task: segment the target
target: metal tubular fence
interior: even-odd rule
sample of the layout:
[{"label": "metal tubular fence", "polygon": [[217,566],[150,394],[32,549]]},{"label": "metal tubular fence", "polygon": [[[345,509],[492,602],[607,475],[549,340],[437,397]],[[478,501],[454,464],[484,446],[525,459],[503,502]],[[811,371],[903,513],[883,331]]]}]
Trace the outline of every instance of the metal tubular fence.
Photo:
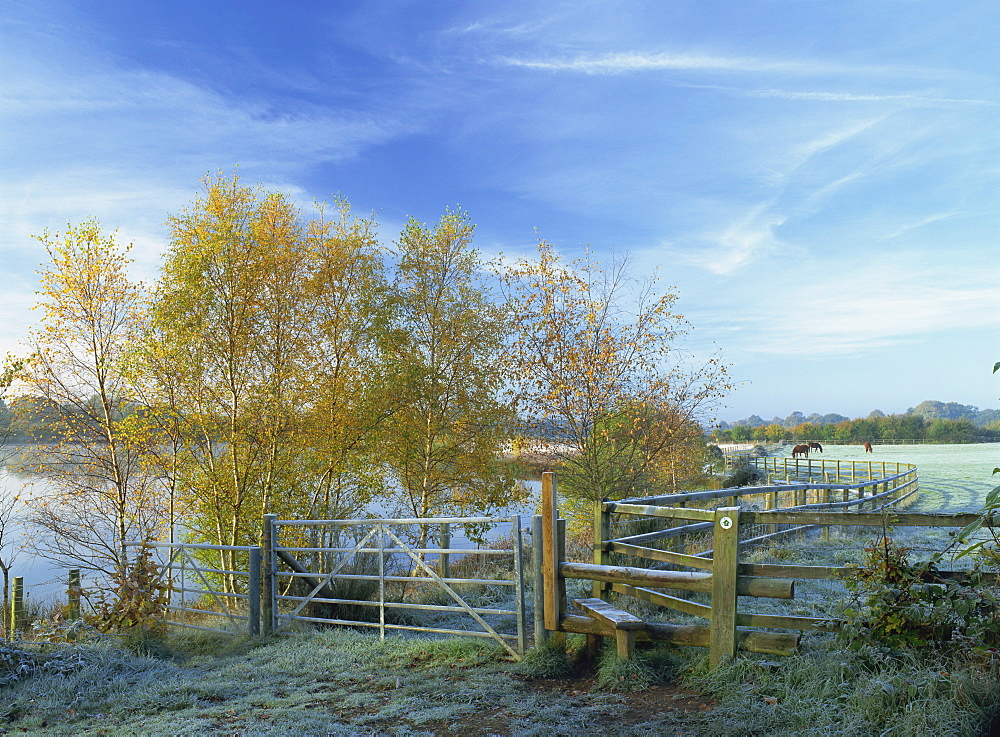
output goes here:
[{"label": "metal tubular fence", "polygon": [[[254,636],[260,633],[262,553],[259,546],[227,546],[181,543],[150,543],[128,542],[124,546],[135,548],[145,547],[166,552],[166,557],[161,564],[170,583],[170,601],[167,611],[180,613],[180,621],[166,620],[167,624],[193,629],[224,634],[244,633]],[[212,567],[193,555],[193,551],[211,551],[232,556],[245,556],[246,567],[234,570]],[[207,620],[226,620],[229,630],[188,621],[188,615],[200,622]],[[227,590],[221,583],[224,576],[232,583],[238,581],[242,591]],[[191,598],[196,597],[193,604],[189,603]]]},{"label": "metal tubular fence", "polygon": [[[778,477],[786,481],[761,485],[645,497],[605,504],[603,513],[609,515],[602,539],[606,552],[651,558],[660,561],[705,569],[704,563],[691,558],[710,558],[714,550],[711,544],[712,517],[698,516],[698,511],[720,506],[739,506],[748,510],[763,511],[781,509],[789,510],[876,511],[903,504],[919,490],[917,468],[910,464],[885,462],[758,458],[750,461],[771,480]],[[741,526],[740,547],[768,542],[817,528],[811,524],[758,524]],[[665,517],[671,521],[664,523],[636,523],[635,519]],[[684,516],[688,509],[696,516]],[[656,530],[640,529],[652,525]]]}]

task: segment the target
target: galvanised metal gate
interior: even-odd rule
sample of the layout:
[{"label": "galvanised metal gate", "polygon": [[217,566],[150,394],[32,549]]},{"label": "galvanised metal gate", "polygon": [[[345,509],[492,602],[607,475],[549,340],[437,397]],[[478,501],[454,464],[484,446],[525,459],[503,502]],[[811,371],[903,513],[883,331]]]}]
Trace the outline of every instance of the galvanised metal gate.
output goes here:
[{"label": "galvanised metal gate", "polygon": [[[521,518],[464,517],[446,518],[318,520],[279,520],[273,515],[265,515],[261,546],[226,546],[185,543],[125,543],[130,547],[148,546],[160,552],[164,578],[171,580],[170,612],[181,615],[166,622],[176,626],[229,634],[255,634],[287,631],[296,621],[378,629],[381,638],[394,630],[492,638],[518,659],[525,651],[527,634]],[[466,548],[450,534],[456,526],[493,537],[492,544]],[[510,536],[497,541],[496,532],[509,522]],[[214,558],[234,561],[227,568],[206,562]]]},{"label": "galvanised metal gate", "polygon": [[451,533],[458,525],[487,533],[502,520],[486,517],[324,520],[279,520],[273,515],[265,515],[262,543],[264,587],[262,628],[265,633],[286,630],[298,621],[377,629],[383,639],[388,632],[406,631],[492,638],[516,658],[524,654],[527,636],[521,518],[517,515],[509,518],[510,536],[503,544],[471,548],[453,547]]}]

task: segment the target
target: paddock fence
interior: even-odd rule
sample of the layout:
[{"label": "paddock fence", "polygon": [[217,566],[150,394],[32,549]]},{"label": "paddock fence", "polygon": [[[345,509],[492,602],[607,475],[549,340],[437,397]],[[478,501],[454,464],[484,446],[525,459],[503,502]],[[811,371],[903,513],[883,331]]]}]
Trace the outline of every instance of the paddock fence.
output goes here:
[{"label": "paddock fence", "polygon": [[[544,626],[554,637],[570,631],[587,635],[591,648],[602,638],[614,638],[621,655],[628,657],[637,639],[708,647],[712,667],[741,650],[779,655],[794,654],[803,631],[834,631],[840,626],[829,619],[792,615],[752,613],[737,605],[741,596],[793,601],[796,580],[839,579],[853,571],[853,567],[748,563],[740,559],[749,551],[782,538],[822,530],[828,535],[848,527],[963,527],[980,518],[974,514],[916,514],[897,511],[918,492],[917,468],[907,464],[885,464],[886,476],[880,476],[881,462],[863,466],[827,460],[825,468],[817,462],[808,470],[803,462],[795,473],[830,481],[786,483],[599,502],[594,508],[594,563],[567,562],[554,475],[543,475],[543,522]],[[644,621],[625,610],[630,598],[704,619],[707,625],[680,625]],[[573,579],[592,581],[592,596],[568,603],[565,581]],[[963,577],[961,572],[942,571],[944,577]]]}]

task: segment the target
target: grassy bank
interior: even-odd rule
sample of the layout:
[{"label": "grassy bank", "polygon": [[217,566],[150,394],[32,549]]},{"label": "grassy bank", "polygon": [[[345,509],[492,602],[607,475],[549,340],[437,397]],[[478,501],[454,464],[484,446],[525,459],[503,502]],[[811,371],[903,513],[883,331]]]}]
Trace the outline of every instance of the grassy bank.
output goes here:
[{"label": "grassy bank", "polygon": [[709,673],[704,651],[693,648],[663,648],[641,651],[638,660],[626,664],[610,656],[594,666],[581,662],[584,642],[571,636],[569,657],[551,650],[534,651],[523,663],[512,663],[498,647],[479,640],[379,639],[344,629],[286,636],[276,640],[221,640],[217,637],[172,637],[154,646],[152,654],[138,655],[111,641],[74,646],[4,647],[2,677],[11,682],[0,690],[0,724],[8,733],[98,735],[506,735],[600,734],[611,735],[980,735],[1000,694],[1000,668],[986,656],[926,654],[922,657],[865,649],[851,653],[839,647],[831,635],[805,636],[801,654],[790,658],[746,656]]}]

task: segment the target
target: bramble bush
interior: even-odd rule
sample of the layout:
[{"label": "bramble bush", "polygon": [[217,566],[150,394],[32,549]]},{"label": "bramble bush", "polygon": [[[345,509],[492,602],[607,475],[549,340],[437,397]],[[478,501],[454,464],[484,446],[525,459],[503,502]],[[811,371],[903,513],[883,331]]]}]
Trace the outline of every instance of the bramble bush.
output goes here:
[{"label": "bramble bush", "polygon": [[910,561],[911,549],[894,541],[886,530],[881,537],[865,549],[864,561],[845,582],[852,596],[854,606],[845,610],[846,622],[842,623],[841,636],[852,650],[857,651],[867,645],[891,649],[937,649],[958,648],[996,655],[1000,644],[1000,597],[995,583],[977,568],[955,576],[941,571],[940,562],[947,551],[935,552],[927,561]]},{"label": "bramble bush", "polygon": [[165,617],[172,585],[164,578],[162,569],[153,558],[152,549],[144,545],[139,548],[136,559],[112,576],[113,587],[110,593],[113,598],[109,599],[102,593],[97,595],[96,601],[92,602],[93,612],[86,617],[88,623],[101,632],[125,634],[162,635],[166,630]]}]

